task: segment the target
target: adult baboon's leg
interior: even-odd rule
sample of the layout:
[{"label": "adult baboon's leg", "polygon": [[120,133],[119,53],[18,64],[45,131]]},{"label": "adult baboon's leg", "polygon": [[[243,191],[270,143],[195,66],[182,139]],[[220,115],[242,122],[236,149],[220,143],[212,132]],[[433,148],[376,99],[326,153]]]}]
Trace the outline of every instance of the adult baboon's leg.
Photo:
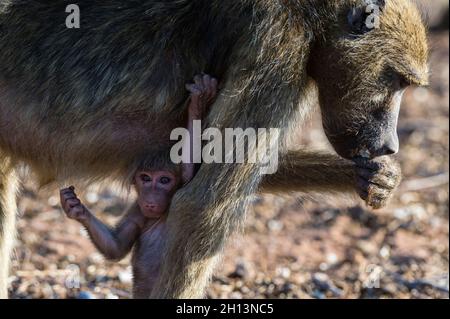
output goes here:
[{"label": "adult baboon's leg", "polygon": [[13,243],[15,235],[15,223],[17,207],[16,202],[17,178],[14,170],[11,166],[10,161],[6,158],[0,158],[0,299],[7,299],[7,283],[9,271],[10,259],[10,255],[13,247]]},{"label": "adult baboon's leg", "polygon": [[253,193],[254,187],[259,181],[259,174],[254,165],[204,165],[195,178],[187,188],[180,191],[173,200],[168,220],[169,233],[162,265],[160,278],[155,286],[151,298],[175,298],[179,299],[203,297],[214,266],[222,251],[226,241],[244,217],[247,195]]}]

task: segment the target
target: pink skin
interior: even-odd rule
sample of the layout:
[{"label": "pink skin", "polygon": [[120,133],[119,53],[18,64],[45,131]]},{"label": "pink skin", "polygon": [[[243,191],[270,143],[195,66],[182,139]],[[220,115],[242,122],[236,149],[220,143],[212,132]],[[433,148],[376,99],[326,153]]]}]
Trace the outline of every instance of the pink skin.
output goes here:
[{"label": "pink skin", "polygon": [[[167,210],[170,204],[172,198],[179,186],[179,179],[173,173],[166,171],[156,171],[154,172],[142,171],[135,174],[134,185],[138,194],[137,203],[144,218],[154,219],[162,217]],[[75,189],[72,185],[70,188],[64,189],[60,192],[62,206],[68,217],[83,223],[89,219],[89,212],[85,206],[80,201],[75,193]]]},{"label": "pink skin", "polygon": [[[158,171],[140,171],[135,174],[134,184],[138,197],[136,202],[114,228],[110,228],[97,218],[81,203],[76,194],[74,186],[60,190],[60,198],[63,209],[68,217],[78,221],[86,228],[92,241],[98,250],[108,259],[119,260],[125,257],[134,247],[132,262],[134,275],[134,298],[145,298],[149,296],[155,281],[158,277],[162,248],[167,237],[165,222],[165,215],[170,205],[173,196],[180,186],[191,181],[195,174],[195,166],[192,162],[182,164],[182,176],[176,176],[171,172],[162,170]],[[201,120],[204,116],[208,107],[212,104],[217,93],[217,80],[207,75],[195,76],[194,83],[185,86],[191,94],[188,109],[188,120],[187,127],[192,136],[193,120]]]},{"label": "pink skin", "polygon": [[172,198],[179,186],[179,179],[173,173],[166,171],[159,171],[151,172],[143,171],[136,174],[134,183],[138,196],[137,201],[143,215],[147,218],[161,218],[167,210],[170,204]]}]

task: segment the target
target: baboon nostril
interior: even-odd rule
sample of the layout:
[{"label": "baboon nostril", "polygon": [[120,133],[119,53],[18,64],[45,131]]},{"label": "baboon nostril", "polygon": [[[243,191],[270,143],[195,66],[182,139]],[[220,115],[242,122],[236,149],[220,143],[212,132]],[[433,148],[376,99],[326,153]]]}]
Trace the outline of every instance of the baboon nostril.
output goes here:
[{"label": "baboon nostril", "polygon": [[396,135],[389,137],[385,143],[382,149],[382,155],[393,155],[398,153],[399,149],[399,143],[398,136]]}]

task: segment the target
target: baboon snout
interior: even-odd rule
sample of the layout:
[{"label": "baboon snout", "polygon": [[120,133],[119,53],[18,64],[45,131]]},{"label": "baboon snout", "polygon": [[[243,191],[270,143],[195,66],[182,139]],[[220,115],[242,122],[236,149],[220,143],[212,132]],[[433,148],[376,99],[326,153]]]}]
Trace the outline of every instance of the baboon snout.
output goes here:
[{"label": "baboon snout", "polygon": [[369,140],[365,143],[366,146],[357,148],[353,151],[352,158],[361,158],[373,159],[384,156],[388,156],[396,154],[399,152],[400,145],[398,136],[396,132],[393,132],[384,137],[377,138]]},{"label": "baboon snout", "polygon": [[373,159],[384,156],[388,156],[396,154],[399,152],[400,146],[399,139],[396,131],[394,129],[393,131],[385,134],[374,134],[370,131],[364,134],[354,136],[348,135],[344,135],[337,138],[331,138],[330,141],[336,151],[340,156],[349,160],[353,160],[359,158]]},{"label": "baboon snout", "polygon": [[158,205],[154,203],[146,203],[145,202],[144,207],[149,210],[154,210],[158,209]]},{"label": "baboon snout", "polygon": [[398,154],[400,145],[398,136],[396,133],[392,133],[385,141],[384,145],[382,146],[377,155],[377,157],[381,156],[390,155]]},{"label": "baboon snout", "polygon": [[163,215],[167,209],[167,206],[164,200],[163,200],[159,198],[152,199],[154,198],[150,199],[142,199],[138,200],[138,203],[140,207],[141,211],[144,215],[145,216],[149,218],[155,218],[159,217]]}]

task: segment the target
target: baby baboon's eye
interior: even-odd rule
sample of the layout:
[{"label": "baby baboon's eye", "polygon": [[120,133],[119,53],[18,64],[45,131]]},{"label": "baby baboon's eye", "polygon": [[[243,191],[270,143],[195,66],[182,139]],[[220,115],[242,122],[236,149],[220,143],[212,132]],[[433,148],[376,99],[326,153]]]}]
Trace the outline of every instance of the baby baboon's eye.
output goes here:
[{"label": "baby baboon's eye", "polygon": [[143,173],[140,177],[142,181],[146,183],[148,182],[152,182],[152,178],[148,175],[144,174]]},{"label": "baby baboon's eye", "polygon": [[171,178],[167,177],[162,177],[160,180],[161,184],[169,184],[171,182]]}]

